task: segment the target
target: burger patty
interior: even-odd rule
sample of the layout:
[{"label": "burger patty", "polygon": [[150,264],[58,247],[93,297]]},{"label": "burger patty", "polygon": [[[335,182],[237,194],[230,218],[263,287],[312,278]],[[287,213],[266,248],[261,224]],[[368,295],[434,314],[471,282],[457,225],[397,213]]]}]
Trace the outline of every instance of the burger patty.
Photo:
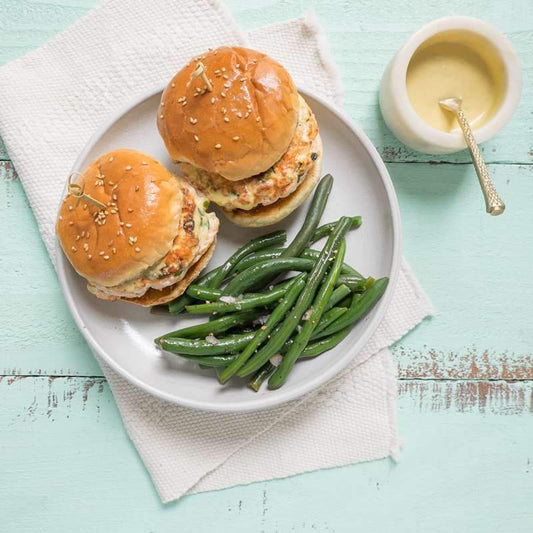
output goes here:
[{"label": "burger patty", "polygon": [[238,209],[249,210],[259,205],[268,205],[293,193],[313,164],[316,155],[313,151],[313,143],[318,134],[318,126],[313,113],[303,98],[300,95],[298,121],[295,133],[287,150],[280,160],[269,169],[262,173],[249,178],[237,181],[230,181],[218,174],[202,170],[188,163],[181,163],[180,168],[186,178],[212,201],[227,210],[233,210]]},{"label": "burger patty", "polygon": [[140,277],[113,287],[106,287],[89,285],[87,289],[101,299],[114,300],[120,297],[125,298],[133,298],[143,296],[149,288],[160,290],[178,282],[186,275],[188,270],[203,256],[215,239],[218,231],[219,222],[215,214],[206,212],[208,201],[184,180],[180,180],[183,199],[182,210],[177,235],[169,252],[156,264],[147,269]]}]

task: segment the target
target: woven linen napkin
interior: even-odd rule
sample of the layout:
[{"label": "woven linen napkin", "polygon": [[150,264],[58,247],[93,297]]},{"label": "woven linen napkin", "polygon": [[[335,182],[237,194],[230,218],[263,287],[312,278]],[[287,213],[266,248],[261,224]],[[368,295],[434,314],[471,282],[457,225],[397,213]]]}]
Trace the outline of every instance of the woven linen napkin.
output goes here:
[{"label": "woven linen napkin", "polygon": [[[342,106],[342,88],[337,70],[330,60],[325,38],[313,15],[244,33],[238,29],[225,7],[215,0],[160,0],[154,3],[143,0],[106,0],[74,25],[42,47],[0,68],[0,133],[24,187],[52,261],[54,257],[54,220],[65,180],[79,152],[100,124],[137,96],[164,85],[181,65],[207,48],[225,44],[243,44],[265,51],[285,65],[299,84]],[[431,306],[405,261],[388,312],[375,334],[353,365],[324,387],[290,403],[262,413],[224,414],[194,411],[163,402],[134,387],[100,361],[114,395],[128,433],[150,473],[163,502],[174,500],[187,493],[217,489],[254,481],[287,476],[306,471],[396,455],[399,445],[395,416],[396,400],[395,370],[388,347],[431,312]]]}]

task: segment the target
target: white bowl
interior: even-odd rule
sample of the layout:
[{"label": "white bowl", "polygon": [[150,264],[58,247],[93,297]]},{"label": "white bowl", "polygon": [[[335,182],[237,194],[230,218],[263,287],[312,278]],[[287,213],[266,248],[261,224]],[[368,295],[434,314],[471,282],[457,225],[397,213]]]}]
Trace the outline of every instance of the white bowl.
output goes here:
[{"label": "white bowl", "polygon": [[[268,408],[299,397],[331,379],[357,357],[383,318],[396,283],[401,256],[400,244],[401,236],[399,207],[390,177],[378,153],[364,133],[328,103],[301,90],[302,94],[316,114],[324,146],[324,173],[329,172],[334,175],[334,184],[322,222],[337,220],[342,214],[363,215],[363,226],[348,235],[346,260],[366,275],[377,277],[388,276],[391,281],[384,295],[371,312],[355,326],[347,338],[335,348],[317,358],[298,363],[284,386],[278,390],[255,393],[248,389],[245,381],[234,381],[221,387],[212,371],[202,370],[190,362],[156,348],[153,339],[167,332],[200,321],[190,317],[155,314],[146,309],[122,302],[105,302],[94,297],[86,290],[86,282],[74,270],[57,244],[57,272],[68,306],[80,330],[94,352],[108,365],[131,383],[160,398],[186,407],[217,411],[247,411]],[[170,160],[156,126],[156,116],[161,90],[138,100],[118,114],[96,132],[76,161],[73,171],[82,170],[99,155],[116,148],[131,148],[147,152],[171,169],[175,167]],[[248,229],[236,227],[222,215],[218,243],[209,268],[220,264],[243,243],[254,236],[282,228],[287,229],[290,240],[302,225],[309,201],[277,225],[268,228]]]},{"label": "white bowl", "polygon": [[416,113],[409,99],[406,84],[407,69],[413,55],[420,45],[435,35],[445,31],[460,30],[476,33],[490,42],[499,56],[504,67],[506,79],[506,90],[499,108],[493,116],[482,126],[474,132],[477,142],[484,142],[496,134],[511,118],[520,100],[522,85],[522,75],[519,60],[509,40],[498,30],[486,22],[471,17],[453,16],[433,21],[424,26],[409,38],[387,66],[382,79],[380,93],[380,105],[382,114],[387,125],[398,139],[408,146],[418,151],[431,154],[451,153],[467,148],[461,131],[447,133],[434,128],[428,124]]}]

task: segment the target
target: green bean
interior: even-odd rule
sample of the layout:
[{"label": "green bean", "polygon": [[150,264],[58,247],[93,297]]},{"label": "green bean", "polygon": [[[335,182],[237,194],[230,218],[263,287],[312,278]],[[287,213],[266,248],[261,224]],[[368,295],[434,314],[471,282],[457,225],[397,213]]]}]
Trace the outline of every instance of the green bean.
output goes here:
[{"label": "green bean", "polygon": [[324,312],[313,333],[310,339],[313,339],[313,335],[325,329],[332,323],[348,311],[348,307],[332,307],[332,308]]},{"label": "green bean", "polygon": [[204,368],[215,368],[213,367],[221,368],[225,367],[231,363],[237,356],[231,354],[227,355],[203,356],[198,356],[183,354],[176,354],[183,358],[197,363]]},{"label": "green bean", "polygon": [[276,367],[272,363],[268,362],[260,369],[257,372],[248,382],[248,387],[252,389],[254,392],[258,392],[263,382],[270,377],[271,374],[275,371]]},{"label": "green bean", "polygon": [[254,286],[261,285],[268,282],[274,277],[283,272],[294,270],[311,270],[316,263],[309,259],[304,259],[296,257],[278,257],[280,258],[262,261],[245,270],[233,278],[224,289],[225,295],[238,295],[243,293]]},{"label": "green bean", "polygon": [[385,277],[375,281],[371,287],[361,294],[354,294],[351,305],[347,312],[318,335],[318,338],[328,336],[354,324],[370,311],[381,297],[385,291],[388,284],[389,279]]},{"label": "green bean", "polygon": [[[333,230],[338,221],[334,221],[323,225],[317,228],[311,238],[309,242],[313,243],[329,235]],[[351,219],[351,223],[350,230],[356,229],[360,227],[362,223],[362,216],[352,216]]]},{"label": "green bean", "polygon": [[253,265],[259,262],[269,259],[275,259],[281,256],[284,249],[282,248],[274,248],[270,249],[262,250],[252,253],[240,261],[234,268],[230,274],[234,274],[239,273]]},{"label": "green bean", "polygon": [[[283,322],[279,330],[270,339],[249,361],[246,365],[247,371],[253,372],[259,368],[269,360],[274,354],[278,353],[297,327],[303,315],[308,309],[314,298],[330,265],[330,261],[334,256],[334,252],[338,249],[343,238],[348,229],[350,222],[349,217],[343,217],[340,220],[334,232],[330,234],[329,238],[311,272],[308,279],[305,287],[300,294],[296,303]],[[278,261],[282,261],[281,257]],[[242,375],[240,371],[238,375]]]},{"label": "green bean", "polygon": [[[245,256],[255,251],[271,246],[284,243],[286,239],[286,231],[278,231],[255,238],[240,248],[222,265],[206,273],[197,280],[195,284],[201,287],[215,288],[219,288],[222,283],[234,266]],[[193,303],[193,299],[189,294],[185,293],[167,304],[170,314],[178,314],[182,312],[186,306]]]},{"label": "green bean", "polygon": [[[267,250],[262,250],[249,255],[236,265],[232,272],[233,273],[239,273],[260,262],[271,259],[276,259],[283,256],[283,249],[271,249]],[[307,248],[302,251],[300,258],[316,261],[321,251],[319,251]],[[342,272],[347,275],[362,278],[364,277],[351,266],[344,263],[343,266]],[[312,267],[311,263],[302,263],[306,269],[310,270]]]},{"label": "green bean", "polygon": [[317,227],[326,205],[333,183],[333,178],[330,174],[326,174],[320,181],[315,191],[314,195],[303,224],[298,233],[292,241],[283,252],[283,257],[294,257],[299,256],[302,251],[309,243]]},{"label": "green bean", "polygon": [[370,288],[375,281],[372,277],[360,279],[360,278],[342,274],[338,279],[338,283],[344,284],[348,286],[352,292],[362,292]]},{"label": "green bean", "polygon": [[[182,294],[182,295],[168,303],[169,312],[172,314],[178,314],[182,312],[185,308],[185,307],[193,302],[193,298],[186,293]],[[209,284],[217,275],[221,267],[216,268],[197,279],[195,284],[204,287],[209,286]]]},{"label": "green bean", "polygon": [[[332,266],[321,285],[310,309],[309,316],[296,336],[293,343],[290,347],[279,366],[269,379],[268,383],[269,389],[276,389],[282,386],[285,382],[296,361],[308,344],[312,334],[319,322],[323,314],[328,301],[334,289],[335,284],[340,274],[346,250],[346,244],[344,238],[337,249],[337,253]],[[349,218],[346,218],[345,228],[345,234],[348,229],[351,222]]]},{"label": "green bean", "polygon": [[287,236],[284,230],[274,232],[260,236],[250,240],[227,259],[225,263],[221,266],[219,271],[210,283],[208,288],[218,288],[226,278],[229,273],[238,262],[251,253],[272,246],[283,244],[286,240]]},{"label": "green bean", "polygon": [[331,349],[341,342],[348,335],[352,329],[352,326],[350,325],[334,333],[315,342],[308,344],[300,356],[301,359],[315,357]]},{"label": "green bean", "polygon": [[264,314],[264,310],[259,311],[255,310],[248,310],[221,317],[209,322],[198,324],[170,332],[154,340],[157,344],[161,339],[176,338],[188,339],[192,338],[202,338],[210,334],[218,334],[226,331],[234,327],[249,324]]},{"label": "green bean", "polygon": [[216,289],[207,287],[203,287],[197,284],[193,284],[188,287],[186,293],[193,298],[197,300],[206,300],[215,301],[219,299],[223,294],[223,289]]},{"label": "green bean", "polygon": [[[342,267],[342,273],[351,276],[357,277],[361,279],[365,277],[348,264],[344,263]],[[319,251],[309,248],[307,248],[302,252],[301,257],[308,258],[316,260],[319,255]]]},{"label": "green bean", "polygon": [[[318,260],[298,257],[279,257],[276,259],[268,259],[257,263],[236,275],[224,289],[224,295],[238,295],[246,292],[253,287],[267,283],[274,277],[281,273],[291,271],[312,271]],[[352,290],[362,291],[366,286],[367,280],[356,278],[352,276],[343,275],[339,277],[339,284],[346,284]]]},{"label": "green bean", "polygon": [[337,286],[331,295],[327,303],[324,311],[327,311],[332,308],[338,303],[351,293],[351,291],[348,286],[342,284]]},{"label": "green bean", "polygon": [[284,317],[293,305],[305,286],[307,274],[300,274],[295,280],[286,293],[272,312],[266,323],[257,331],[255,337],[241,353],[234,363],[227,367],[222,373],[220,377],[223,384],[240,369],[241,369],[259,346],[268,338],[274,328]]},{"label": "green bean", "polygon": [[275,288],[266,292],[241,297],[230,302],[224,301],[219,301],[208,303],[192,305],[186,307],[187,312],[194,314],[201,314],[216,313],[220,314],[268,306],[268,305],[281,299],[294,281],[290,280],[287,282],[281,283]]},{"label": "green bean", "polygon": [[237,334],[218,339],[215,344],[205,340],[195,339],[169,338],[160,338],[157,344],[163,349],[173,353],[189,355],[196,355],[200,356],[205,355],[212,355],[233,354],[238,352],[248,344],[254,337],[255,331]]}]

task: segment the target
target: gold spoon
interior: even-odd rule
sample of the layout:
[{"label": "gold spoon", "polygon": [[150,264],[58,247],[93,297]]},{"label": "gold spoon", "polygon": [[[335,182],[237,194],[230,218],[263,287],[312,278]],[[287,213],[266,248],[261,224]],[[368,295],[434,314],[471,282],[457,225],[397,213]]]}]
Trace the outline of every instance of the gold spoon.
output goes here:
[{"label": "gold spoon", "polygon": [[505,205],[495,188],[494,184],[490,177],[487,166],[484,162],[470,126],[462,110],[462,98],[451,97],[440,101],[439,103],[441,107],[455,114],[457,120],[463,132],[464,137],[470,152],[479,181],[485,200],[487,213],[494,216],[502,214],[505,209]]}]

